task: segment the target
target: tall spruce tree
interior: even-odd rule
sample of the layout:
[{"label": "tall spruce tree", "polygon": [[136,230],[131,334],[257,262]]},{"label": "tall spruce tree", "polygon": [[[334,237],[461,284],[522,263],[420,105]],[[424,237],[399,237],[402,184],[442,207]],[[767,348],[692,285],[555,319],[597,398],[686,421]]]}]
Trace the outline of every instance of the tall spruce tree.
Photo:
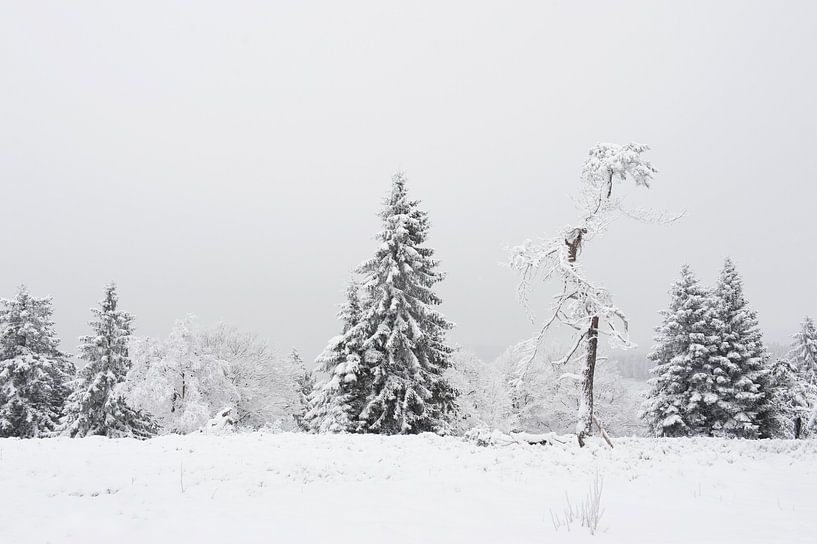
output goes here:
[{"label": "tall spruce tree", "polygon": [[313,432],[359,432],[360,428],[359,416],[365,403],[369,385],[368,375],[364,360],[365,324],[361,321],[362,307],[357,283],[351,282],[346,291],[346,299],[337,316],[343,325],[341,334],[331,339],[328,345],[316,360],[317,369],[329,377],[322,383],[315,383],[308,401],[308,408],[304,418],[307,427]]},{"label": "tall spruce tree", "polygon": [[652,435],[673,437],[706,434],[707,415],[710,405],[716,401],[710,358],[716,350],[713,328],[713,311],[710,306],[707,292],[700,284],[688,266],[683,266],[681,272],[681,277],[671,288],[671,301],[668,309],[662,312],[664,322],[657,328],[656,344],[649,356],[656,366],[651,370],[655,377],[650,380],[651,389],[644,405],[642,417],[647,423]]},{"label": "tall spruce tree", "polygon": [[61,426],[64,433],[72,437],[82,437],[90,435],[101,435],[113,438],[122,437],[148,438],[156,433],[157,427],[149,414],[131,408],[117,390],[117,385],[123,382],[131,365],[128,353],[128,345],[132,332],[132,316],[118,308],[118,295],[114,283],[105,287],[104,297],[99,304],[99,308],[91,308],[94,318],[90,323],[92,334],[80,338],[80,359],[87,363],[79,370],[74,390],[67,401]]},{"label": "tall spruce tree", "polygon": [[366,328],[366,366],[370,373],[371,385],[366,405],[360,415],[362,429],[366,432],[387,434],[416,433],[425,431],[446,432],[456,407],[456,392],[442,375],[450,367],[452,350],[445,342],[445,333],[453,326],[435,307],[442,302],[432,288],[443,279],[432,249],[424,246],[430,229],[427,213],[419,208],[419,201],[409,200],[404,174],[398,173],[392,177],[392,186],[380,216],[383,222],[383,230],[376,236],[381,243],[373,258],[362,265],[358,271],[363,276],[366,299],[362,320]]},{"label": "tall spruce tree", "polygon": [[726,260],[710,300],[716,317],[715,323],[718,337],[718,351],[713,360],[713,375],[717,400],[712,406],[710,427],[712,435],[719,436],[745,438],[757,438],[774,434],[775,417],[767,391],[770,381],[770,358],[764,346],[756,314],[750,307],[744,296],[742,280],[730,258]]},{"label": "tall spruce tree", "polygon": [[2,299],[0,313],[0,436],[25,438],[47,436],[56,429],[65,400],[70,392],[69,383],[73,376],[74,368],[67,355],[58,349],[59,340],[54,329],[52,299],[32,297],[25,286],[20,286],[15,299]]}]

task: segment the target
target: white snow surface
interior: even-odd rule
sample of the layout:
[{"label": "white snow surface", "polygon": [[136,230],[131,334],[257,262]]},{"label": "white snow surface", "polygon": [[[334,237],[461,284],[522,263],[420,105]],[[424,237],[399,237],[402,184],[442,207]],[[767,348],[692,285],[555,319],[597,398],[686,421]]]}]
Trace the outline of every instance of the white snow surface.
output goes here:
[{"label": "white snow surface", "polygon": [[[817,533],[817,441],[768,441],[618,438],[612,451],[597,438],[581,450],[569,436],[565,445],[547,446],[513,445],[480,447],[456,438],[429,435],[388,437],[370,436],[250,433],[221,436],[166,436],[146,441],[101,438],[0,439],[0,542],[11,544],[42,543],[306,543],[483,543],[605,542],[648,543],[814,543]],[[576,521],[571,529],[555,528],[550,514],[563,515],[568,495],[575,507],[580,504],[596,471],[604,478],[600,531],[594,537]]]}]

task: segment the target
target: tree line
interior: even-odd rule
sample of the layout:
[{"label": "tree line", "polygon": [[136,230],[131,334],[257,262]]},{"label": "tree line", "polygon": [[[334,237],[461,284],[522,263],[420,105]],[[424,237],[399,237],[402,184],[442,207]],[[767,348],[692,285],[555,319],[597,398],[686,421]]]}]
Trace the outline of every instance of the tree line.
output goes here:
[{"label": "tree line", "polygon": [[205,428],[217,413],[234,425],[250,429],[275,426],[288,430],[300,426],[313,380],[295,349],[286,359],[277,355],[263,339],[222,324],[209,328],[200,327],[193,315],[177,321],[167,338],[136,337],[133,333],[133,316],[120,308],[116,286],[109,284],[98,307],[92,309],[91,333],[80,338],[78,358],[83,365],[78,371],[68,354],[61,351],[54,327],[52,298],[32,296],[22,285],[13,299],[0,299],[0,436],[25,438],[59,436],[82,437],[92,435],[147,438],[162,432],[186,433]]},{"label": "tree line", "polygon": [[756,314],[750,307],[744,295],[742,280],[731,260],[727,259],[714,288],[708,289],[701,285],[688,265],[681,269],[681,278],[672,286],[670,306],[663,313],[663,321],[657,330],[656,345],[649,357],[656,365],[643,415],[653,436],[717,436],[747,438],[781,437],[794,439],[814,432],[817,403],[817,337],[813,321],[807,317],[796,335],[789,354],[774,361],[764,345]]},{"label": "tree line", "polygon": [[407,193],[405,176],[396,174],[380,216],[383,223],[376,254],[357,269],[359,277],[347,290],[348,299],[341,312],[342,334],[333,339],[317,360],[317,375],[328,377],[317,383],[295,352],[282,364],[258,338],[221,325],[213,329],[200,329],[192,316],[178,321],[166,339],[133,336],[133,317],[119,308],[115,285],[108,286],[90,324],[93,333],[80,339],[79,360],[86,363],[77,371],[67,354],[61,352],[54,328],[51,299],[32,297],[23,286],[15,298],[2,300],[0,354],[0,435],[21,437],[106,435],[145,438],[160,432],[188,433],[216,424],[213,415],[227,421],[229,425],[257,429],[277,422],[284,429],[381,433],[452,432],[457,411],[456,392],[444,375],[450,368],[453,349],[446,343],[445,334],[453,326],[434,308],[442,302],[432,288],[443,279],[432,249],[424,246],[429,230],[428,216]]},{"label": "tree line", "polygon": [[[115,285],[108,285],[90,323],[91,333],[80,338],[78,370],[60,347],[53,323],[52,299],[34,297],[22,286],[14,298],[0,300],[0,436],[34,437],[62,435],[146,438],[162,432],[183,433],[222,427],[256,429],[265,427],[316,432],[400,434],[425,432],[460,433],[474,426],[526,430],[547,420],[561,428],[572,417],[580,445],[596,426],[606,438],[603,420],[626,429],[638,414],[636,398],[621,382],[595,370],[602,337],[614,347],[630,348],[627,317],[612,301],[612,294],[586,275],[578,257],[590,241],[604,233],[616,214],[654,223],[671,223],[677,216],[626,208],[617,186],[631,180],[636,187],[649,188],[657,171],[642,155],[650,148],[638,144],[600,144],[591,148],[580,178],[579,219],[550,239],[524,243],[513,251],[510,264],[521,272],[520,298],[525,305],[534,279],[556,282],[561,289],[537,337],[509,351],[498,365],[485,365],[452,348],[445,336],[453,326],[441,312],[436,286],[444,279],[433,249],[427,246],[430,221],[420,202],[409,197],[406,177],[395,174],[379,215],[382,225],[374,255],[356,268],[339,313],[340,333],[329,341],[310,372],[295,350],[286,358],[278,356],[264,340],[223,324],[204,329],[191,315],[178,321],[165,339],[134,336],[133,316],[120,309]],[[773,362],[764,345],[756,317],[743,294],[742,279],[728,259],[714,289],[703,288],[687,266],[674,286],[649,359],[655,366],[641,416],[654,436],[801,437],[814,432],[817,403],[817,334],[807,318],[789,356]],[[573,332],[572,341],[560,353],[548,335],[558,324]]]}]

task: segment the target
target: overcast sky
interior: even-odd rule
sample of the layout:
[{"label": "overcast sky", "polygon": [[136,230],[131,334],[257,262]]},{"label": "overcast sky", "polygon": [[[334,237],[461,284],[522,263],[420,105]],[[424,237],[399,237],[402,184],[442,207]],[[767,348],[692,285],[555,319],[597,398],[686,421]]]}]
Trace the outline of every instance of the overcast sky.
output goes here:
[{"label": "overcast sky", "polygon": [[221,319],[269,337],[283,351],[297,345],[310,360],[338,330],[335,313],[351,270],[374,252],[380,204],[395,169],[406,170],[411,194],[422,200],[432,220],[431,240],[448,277],[440,286],[444,313],[458,325],[451,339],[487,354],[531,335],[533,329],[515,298],[516,276],[503,266],[507,245],[550,234],[575,218],[570,196],[588,148],[597,142],[645,142],[658,172],[653,189],[635,195],[640,203],[689,212],[683,221],[667,228],[620,221],[585,250],[590,274],[607,285],[631,320],[634,339],[648,348],[669,288],[686,262],[707,282],[713,282],[725,256],[733,256],[769,341],[787,341],[805,313],[817,314],[817,31],[817,2],[378,2],[5,2],[0,9],[0,294],[10,297],[21,282],[37,295],[53,294],[64,349],[73,350],[106,281],[118,281],[122,306],[136,315],[139,333],[163,336],[176,318],[195,312],[205,324]]}]

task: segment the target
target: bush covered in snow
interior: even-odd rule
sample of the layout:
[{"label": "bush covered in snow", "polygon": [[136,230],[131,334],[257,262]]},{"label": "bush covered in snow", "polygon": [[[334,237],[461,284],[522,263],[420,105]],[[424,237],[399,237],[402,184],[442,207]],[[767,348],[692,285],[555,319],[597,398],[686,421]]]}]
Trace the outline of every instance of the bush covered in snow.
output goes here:
[{"label": "bush covered in snow", "polygon": [[[506,432],[525,432],[536,433],[553,432],[562,434],[572,432],[575,426],[575,414],[579,404],[580,389],[578,381],[570,379],[570,366],[553,367],[548,350],[539,350],[533,362],[528,363],[524,378],[520,380],[517,373],[520,363],[531,357],[532,342],[522,342],[508,349],[491,363],[486,363],[470,352],[459,350],[455,353],[453,369],[449,371],[451,383],[460,391],[460,409],[459,429],[463,432],[471,428],[498,429]],[[643,435],[644,426],[637,416],[646,386],[645,382],[621,377],[615,361],[604,360],[599,363],[595,385],[596,411],[603,416],[608,432],[615,436]]]},{"label": "bush covered in snow", "polygon": [[129,403],[154,415],[165,433],[189,433],[200,429],[218,413],[228,407],[234,411],[236,426],[259,429],[270,424],[284,428],[294,428],[296,415],[301,408],[296,387],[296,369],[289,368],[286,359],[277,356],[266,343],[255,336],[221,324],[209,329],[200,327],[193,316],[177,321],[167,339],[134,338],[130,347],[133,366],[122,388]]}]

